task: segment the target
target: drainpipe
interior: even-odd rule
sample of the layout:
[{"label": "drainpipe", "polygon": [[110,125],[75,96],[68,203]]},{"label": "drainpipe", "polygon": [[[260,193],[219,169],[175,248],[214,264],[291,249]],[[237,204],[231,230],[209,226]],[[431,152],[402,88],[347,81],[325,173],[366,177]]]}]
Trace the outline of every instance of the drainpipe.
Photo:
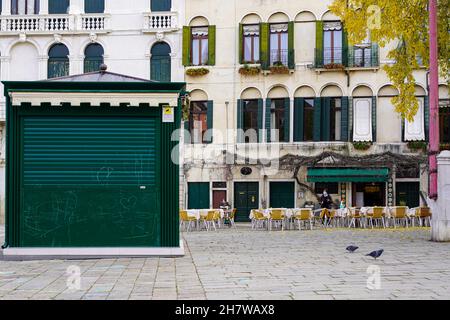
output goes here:
[{"label": "drainpipe", "polygon": [[437,159],[436,157],[439,152],[439,117],[438,106],[439,102],[438,93],[438,55],[437,32],[437,0],[429,0],[429,26],[430,48],[430,83],[429,98],[430,104],[429,149],[429,162],[430,174],[429,197],[435,201],[438,197],[437,164]]}]

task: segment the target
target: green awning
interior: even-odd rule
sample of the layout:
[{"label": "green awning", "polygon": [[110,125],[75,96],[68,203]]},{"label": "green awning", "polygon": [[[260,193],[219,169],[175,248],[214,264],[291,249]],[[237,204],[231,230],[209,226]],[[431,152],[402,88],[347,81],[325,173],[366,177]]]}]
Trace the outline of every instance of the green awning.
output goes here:
[{"label": "green awning", "polygon": [[387,168],[368,169],[352,168],[308,168],[307,177],[307,182],[387,182],[389,177],[389,169]]}]

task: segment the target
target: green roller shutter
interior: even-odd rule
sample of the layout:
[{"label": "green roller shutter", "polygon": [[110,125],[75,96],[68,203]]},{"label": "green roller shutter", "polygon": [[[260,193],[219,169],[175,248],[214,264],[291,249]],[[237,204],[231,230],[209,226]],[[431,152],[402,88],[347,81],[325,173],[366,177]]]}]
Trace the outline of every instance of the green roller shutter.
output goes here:
[{"label": "green roller shutter", "polygon": [[284,118],[285,116],[284,123],[284,142],[290,142],[290,100],[289,98],[285,98],[284,103]]},{"label": "green roller shutter", "polygon": [[25,116],[22,121],[22,151],[23,157],[21,191],[22,196],[20,217],[21,225],[19,247],[118,247],[157,246],[161,245],[160,170],[160,119],[156,117],[82,116],[40,115],[42,116]]},{"label": "green roller shutter", "polygon": [[210,193],[209,182],[188,182],[188,209],[210,209]]},{"label": "green roller shutter", "polygon": [[239,63],[242,64],[243,64],[244,60],[243,43],[244,39],[243,38],[243,34],[244,26],[241,22],[239,25],[239,34],[238,43],[238,47],[239,53],[238,51],[239,59]]},{"label": "green roller shutter", "polygon": [[341,141],[345,141],[344,142],[348,141],[349,125],[349,98],[347,97],[342,97],[341,114]]},{"label": "green roller shutter", "polygon": [[265,116],[265,120],[266,138],[266,142],[271,142],[271,104],[272,102],[270,98],[267,98],[266,101]]},{"label": "green roller shutter", "polygon": [[238,128],[237,135],[237,142],[239,143],[243,143],[244,141],[244,134],[243,129],[244,115],[243,100],[239,99],[237,101],[237,130]]},{"label": "green roller shutter", "polygon": [[184,26],[183,29],[183,49],[182,56],[183,66],[187,66],[191,65],[191,56],[190,58],[191,52],[191,28],[188,26]]},{"label": "green roller shutter", "polygon": [[262,142],[263,140],[263,132],[264,127],[263,123],[264,111],[264,104],[263,99],[258,99],[258,115],[257,119],[258,123],[258,142]]},{"label": "green roller shutter", "polygon": [[376,142],[377,132],[377,98],[378,97],[374,96],[372,98],[372,141],[375,142]]},{"label": "green roller shutter", "polygon": [[70,0],[48,0],[48,10],[49,14],[67,14],[68,12],[69,4]]},{"label": "green roller shutter", "polygon": [[322,110],[322,114],[321,139],[323,141],[330,141],[330,113],[331,99],[330,97],[327,97],[323,98]]},{"label": "green roller shutter", "polygon": [[208,31],[208,65],[212,66],[216,64],[216,26],[211,25],[213,26],[209,26]]},{"label": "green roller shutter", "polygon": [[289,69],[294,70],[295,68],[295,53],[294,30],[295,26],[293,21],[292,21],[288,23],[288,65]]},{"label": "green roller shutter", "polygon": [[303,130],[304,116],[304,98],[295,98],[294,101],[294,142],[300,142],[304,140]]},{"label": "green roller shutter", "polygon": [[430,112],[429,107],[429,96],[425,96],[424,99],[424,112],[425,130],[425,136],[427,143],[429,140],[429,121],[430,115],[429,117]]},{"label": "green roller shutter", "polygon": [[387,182],[389,178],[389,169],[385,168],[371,168],[367,169],[357,168],[307,168],[307,182]]},{"label": "green roller shutter", "polygon": [[315,98],[314,107],[314,116],[313,137],[314,141],[321,141],[321,126],[322,128],[321,121],[322,98]]},{"label": "green roller shutter", "polygon": [[316,40],[315,61],[315,65],[318,69],[319,68],[323,67],[323,27],[324,26],[323,21],[316,21]]},{"label": "green roller shutter", "polygon": [[261,23],[260,26],[260,52],[261,68],[264,70],[268,70],[270,65],[270,40],[269,42],[270,35],[270,31],[269,24],[267,23]]},{"label": "green roller shutter", "polygon": [[213,139],[213,131],[212,133],[213,127],[213,108],[214,104],[211,100],[207,102],[207,125],[208,133],[206,137],[206,142],[208,143],[212,143]]},{"label": "green roller shutter", "polygon": [[85,13],[103,13],[105,8],[105,0],[86,0],[84,1],[85,5]]}]

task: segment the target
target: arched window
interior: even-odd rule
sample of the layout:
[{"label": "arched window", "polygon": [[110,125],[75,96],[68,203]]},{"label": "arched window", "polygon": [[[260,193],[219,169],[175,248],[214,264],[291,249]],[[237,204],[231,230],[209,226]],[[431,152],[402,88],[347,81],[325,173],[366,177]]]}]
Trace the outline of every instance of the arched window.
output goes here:
[{"label": "arched window", "polygon": [[63,44],[54,44],[50,49],[48,55],[49,55],[48,64],[48,78],[53,78],[67,76],[69,75],[69,57],[68,59],[69,52],[68,48]]},{"label": "arched window", "polygon": [[105,5],[105,0],[84,0],[85,6],[85,13],[104,13]]},{"label": "arched window", "polygon": [[100,65],[103,64],[104,58],[103,60],[104,51],[103,47],[100,44],[96,43],[92,43],[94,44],[90,44],[85,48],[84,55],[85,53],[84,64],[84,73],[99,71],[100,69]]},{"label": "arched window", "polygon": [[[11,0],[11,14],[16,15],[22,15],[39,14],[40,6],[40,0]],[[0,5],[0,12],[1,10],[1,3]]]},{"label": "arched window", "polygon": [[48,8],[49,14],[66,14],[68,13],[68,9],[70,4],[70,0],[48,0]]},{"label": "arched window", "polygon": [[171,0],[151,0],[151,10],[152,12],[157,11],[171,11]]},{"label": "arched window", "polygon": [[167,43],[161,42],[154,45],[151,50],[151,80],[165,82],[171,82],[171,62],[170,51],[171,53],[170,47]]}]

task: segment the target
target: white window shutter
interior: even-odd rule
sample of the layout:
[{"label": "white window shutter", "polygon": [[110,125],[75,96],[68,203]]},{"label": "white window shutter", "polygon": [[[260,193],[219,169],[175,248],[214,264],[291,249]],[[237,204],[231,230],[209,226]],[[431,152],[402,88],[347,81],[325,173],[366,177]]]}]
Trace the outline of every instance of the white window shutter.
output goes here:
[{"label": "white window shutter", "polygon": [[372,141],[372,98],[354,98],[353,101],[353,141]]},{"label": "white window shutter", "polygon": [[424,98],[418,98],[419,102],[419,107],[415,116],[412,123],[405,119],[405,134],[404,132],[405,141],[425,141],[425,135],[424,112]]}]

